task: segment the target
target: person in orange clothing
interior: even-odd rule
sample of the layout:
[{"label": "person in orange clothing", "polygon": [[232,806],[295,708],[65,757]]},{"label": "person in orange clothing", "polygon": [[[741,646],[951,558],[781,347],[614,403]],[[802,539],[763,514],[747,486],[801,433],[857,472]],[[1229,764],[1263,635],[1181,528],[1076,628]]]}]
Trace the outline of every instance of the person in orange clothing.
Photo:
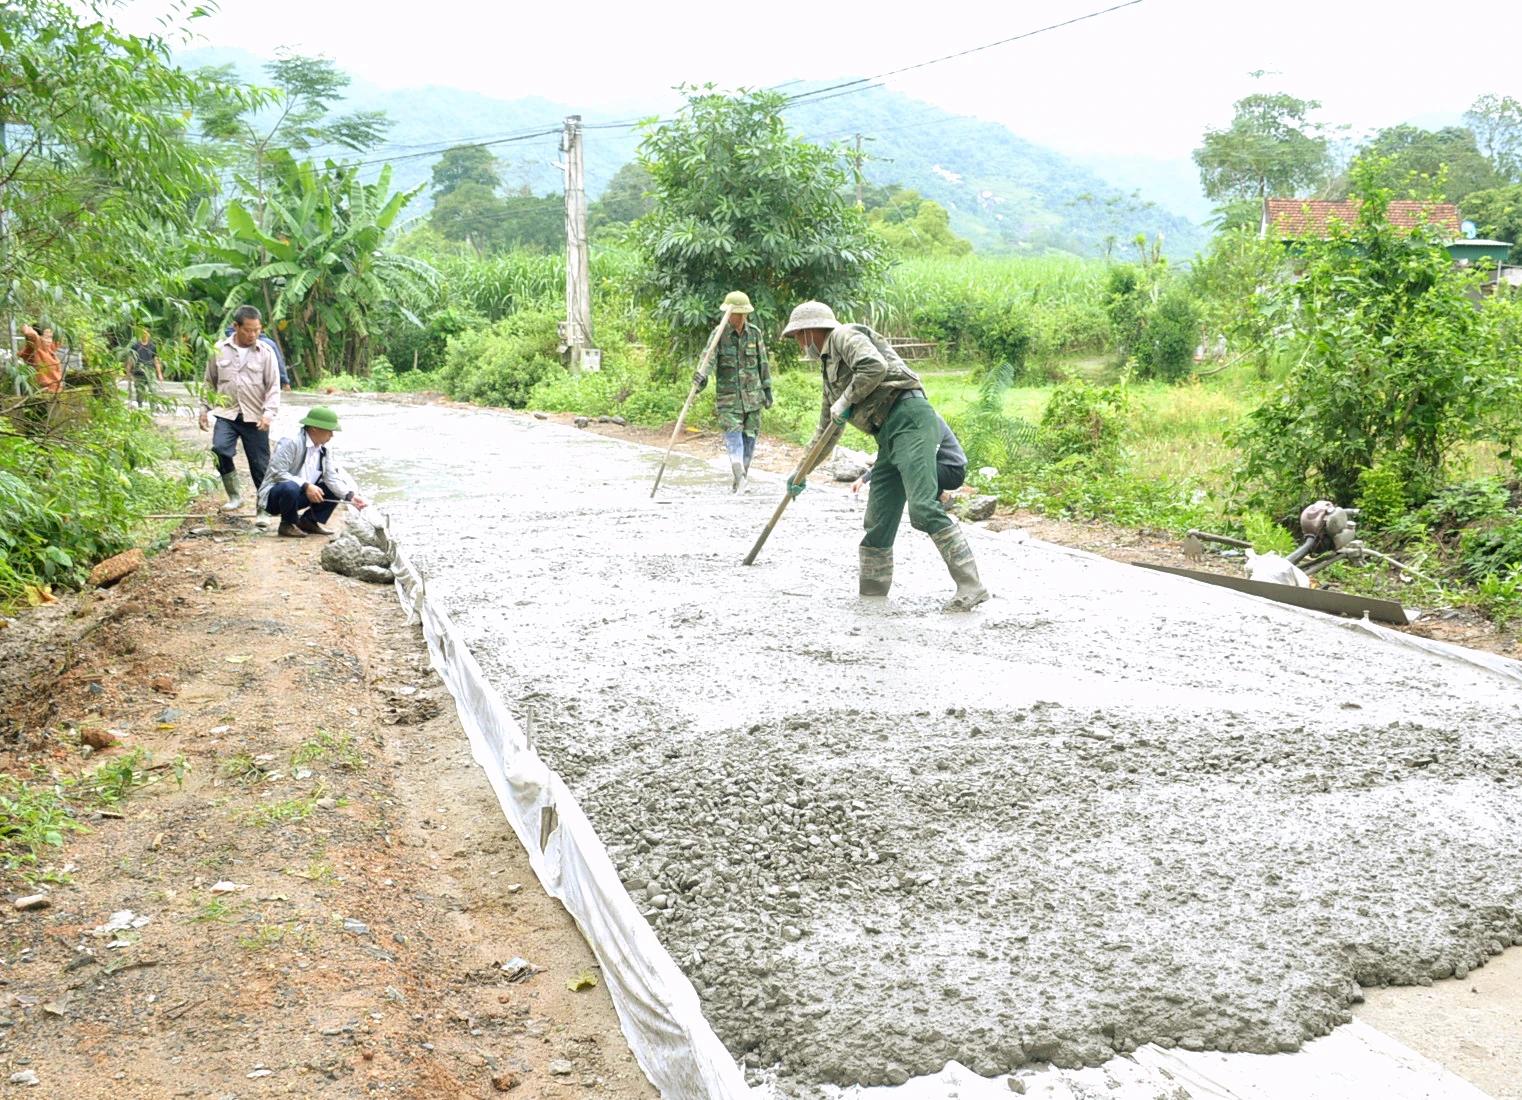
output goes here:
[{"label": "person in orange clothing", "polygon": [[61,392],[63,379],[62,365],[55,348],[52,328],[43,326],[40,333],[31,325],[23,325],[22,332],[27,342],[19,354],[20,359],[30,365],[35,373],[35,384],[39,390],[55,393]]}]

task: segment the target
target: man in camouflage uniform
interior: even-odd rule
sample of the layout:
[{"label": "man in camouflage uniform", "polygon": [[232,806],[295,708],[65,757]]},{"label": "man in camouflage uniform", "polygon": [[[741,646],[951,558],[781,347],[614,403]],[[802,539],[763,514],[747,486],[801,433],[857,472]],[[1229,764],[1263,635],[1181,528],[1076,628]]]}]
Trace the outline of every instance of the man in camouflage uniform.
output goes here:
[{"label": "man in camouflage uniform", "polygon": [[[737,290],[727,296],[722,305],[729,311],[729,322],[714,349],[713,360],[716,377],[716,411],[732,466],[733,491],[741,490],[753,456],[763,409],[772,407],[773,399],[767,354],[760,330],[748,320],[753,308],[746,294]],[[706,386],[709,377],[701,369],[693,376],[693,383],[700,390]]]},{"label": "man in camouflage uniform", "polygon": [[[925,396],[919,377],[907,368],[886,340],[866,325],[839,323],[828,305],[808,301],[794,309],[783,335],[794,335],[804,356],[821,364],[823,387],[821,414],[814,441],[820,441],[829,432],[838,437],[847,423],[876,438],[878,451],[864,523],[867,532],[859,547],[861,596],[886,596],[892,584],[894,540],[906,503],[912,527],[930,535],[958,588],[947,610],[969,610],[989,598],[960,525],[950,518],[939,502],[937,454],[941,436],[940,420]],[[788,480],[787,491],[795,497],[806,486],[802,477]]]}]

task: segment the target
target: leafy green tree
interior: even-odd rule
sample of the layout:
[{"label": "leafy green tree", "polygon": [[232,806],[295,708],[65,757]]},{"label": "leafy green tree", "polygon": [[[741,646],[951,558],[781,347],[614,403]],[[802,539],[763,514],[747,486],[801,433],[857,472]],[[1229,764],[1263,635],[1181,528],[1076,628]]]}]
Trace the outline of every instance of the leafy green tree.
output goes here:
[{"label": "leafy green tree", "polygon": [[635,240],[645,268],[647,298],[667,323],[691,336],[711,326],[725,293],[745,289],[762,319],[775,320],[800,301],[817,298],[848,312],[858,307],[886,266],[883,249],[844,192],[848,177],[842,147],[813,145],[789,131],[782,114],[787,98],[770,90],[717,93],[710,88],[685,88],[687,106],[673,122],[647,122],[639,156],[652,178],[656,208],[636,224]]},{"label": "leafy green tree", "polygon": [[187,115],[196,103],[220,96],[246,102],[233,89],[174,67],[167,38],[123,35],[110,24],[108,5],[77,7],[52,0],[14,0],[0,9],[0,185],[3,189],[3,230],[0,234],[0,301],[11,314],[62,293],[103,307],[129,303],[145,274],[162,268],[165,237],[190,226],[199,200],[216,189],[215,162],[207,149],[189,140]]},{"label": "leafy green tree", "polygon": [[1279,240],[1261,238],[1256,227],[1225,230],[1216,236],[1207,255],[1196,257],[1189,274],[1190,285],[1199,302],[1201,322],[1211,334],[1223,335],[1233,356],[1246,356],[1254,363],[1261,378],[1267,378],[1270,359],[1275,346],[1274,332],[1280,321],[1281,300],[1276,291],[1286,269],[1286,254]]},{"label": "leafy green tree", "polygon": [[506,203],[493,187],[471,180],[465,180],[454,185],[437,200],[429,217],[429,224],[443,237],[452,241],[469,241],[479,254],[494,252],[500,247],[510,215]]},{"label": "leafy green tree", "polygon": [[301,364],[311,382],[332,369],[361,374],[367,368],[371,336],[397,313],[416,325],[415,310],[423,307],[438,293],[438,274],[427,264],[383,248],[401,210],[420,192],[422,185],[405,192],[390,191],[391,167],[386,165],[373,185],[360,181],[357,167],[328,161],[323,169],[280,152],[271,157],[273,189],[268,198],[270,226],[263,231],[243,202],[233,202],[227,209],[228,237],[210,251],[217,261],[187,268],[186,278],[235,278],[223,304],[228,312],[264,288],[274,289],[266,323],[284,332],[292,360]]},{"label": "leafy green tree", "polygon": [[622,165],[612,178],[591,212],[593,222],[599,224],[624,224],[631,223],[649,213],[654,208],[654,201],[648,194],[653,185],[649,172],[637,159]]},{"label": "leafy green tree", "polygon": [[1456,271],[1435,227],[1392,227],[1385,215],[1394,192],[1387,186],[1389,164],[1363,157],[1352,167],[1353,196],[1360,204],[1355,226],[1334,226],[1329,239],[1303,241],[1300,279],[1284,286],[1284,316],[1294,324],[1295,367],[1247,418],[1238,438],[1244,457],[1238,482],[1264,510],[1291,509],[1321,496],[1348,503],[1359,499],[1361,474],[1376,468],[1395,472],[1410,502],[1438,487],[1459,445],[1484,433],[1514,434],[1518,426],[1486,423],[1495,408],[1516,408],[1517,371],[1499,351],[1492,306],[1477,309],[1468,293],[1473,279]]},{"label": "leafy green tree", "polygon": [[1192,157],[1200,170],[1202,187],[1207,197],[1220,203],[1229,221],[1242,222],[1242,214],[1253,220],[1264,197],[1292,197],[1318,187],[1326,177],[1331,165],[1327,139],[1320,126],[1309,121],[1307,116],[1322,105],[1317,100],[1304,100],[1282,93],[1257,93],[1236,101],[1232,123],[1225,129],[1208,129]]},{"label": "leafy green tree", "polygon": [[1372,140],[1359,149],[1359,155],[1388,161],[1389,185],[1397,198],[1430,198],[1436,191],[1445,201],[1459,202],[1472,192],[1498,186],[1501,182],[1490,162],[1478,150],[1474,133],[1463,127],[1446,127],[1436,131],[1429,131],[1416,126],[1404,124],[1382,129]]},{"label": "leafy green tree", "polygon": [[956,257],[969,254],[973,247],[971,242],[954,234],[949,227],[949,214],[939,203],[922,198],[917,191],[899,190],[877,208],[867,208],[868,223],[875,228],[894,252],[903,256]]},{"label": "leafy green tree", "polygon": [[1513,97],[1485,94],[1477,98],[1464,115],[1464,120],[1474,135],[1479,151],[1488,158],[1495,175],[1503,181],[1511,183],[1522,182],[1522,103]]},{"label": "leafy green tree", "polygon": [[478,145],[465,145],[447,149],[432,170],[432,180],[436,201],[448,196],[461,186],[467,184],[476,185],[494,193],[503,184],[497,159],[485,148]]},{"label": "leafy green tree", "polygon": [[1200,310],[1185,280],[1175,277],[1156,246],[1149,251],[1145,237],[1138,237],[1136,244],[1144,260],[1139,264],[1117,264],[1108,269],[1104,299],[1122,361],[1132,362],[1142,377],[1178,381],[1190,372],[1193,352],[1200,337]]},{"label": "leafy green tree", "polygon": [[1514,263],[1522,262],[1522,183],[1505,187],[1471,193],[1464,198],[1461,209],[1463,216],[1476,224],[1481,237],[1511,242],[1514,246],[1509,258]]}]

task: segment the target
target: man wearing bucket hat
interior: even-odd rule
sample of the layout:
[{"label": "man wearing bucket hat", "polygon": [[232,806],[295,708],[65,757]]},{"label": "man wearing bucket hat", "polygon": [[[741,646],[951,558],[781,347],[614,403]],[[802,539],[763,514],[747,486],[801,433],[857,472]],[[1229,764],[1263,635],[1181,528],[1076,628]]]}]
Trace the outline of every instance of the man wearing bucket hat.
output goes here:
[{"label": "man wearing bucket hat", "polygon": [[[729,323],[715,346],[716,410],[732,466],[734,492],[741,489],[753,456],[761,420],[761,411],[773,405],[770,374],[764,342],[760,329],[748,321],[753,308],[747,294],[735,290],[726,296],[722,307],[729,310]],[[700,390],[706,386],[709,377],[701,369],[693,376],[693,384]]]},{"label": "man wearing bucket hat", "polygon": [[[912,527],[930,535],[958,588],[947,610],[968,610],[989,599],[962,529],[939,504],[937,455],[941,434],[939,418],[926,398],[918,376],[908,369],[886,340],[866,325],[839,323],[828,304],[807,301],[794,308],[783,336],[793,335],[805,357],[820,363],[823,382],[821,414],[814,442],[851,424],[876,438],[878,451],[864,523],[866,532],[859,548],[860,595],[887,596],[893,579],[893,544],[906,503]],[[788,492],[796,496],[806,485],[803,478],[788,481]]]},{"label": "man wearing bucket hat", "polygon": [[313,406],[300,421],[301,429],[296,436],[282,439],[276,449],[259,493],[259,506],[267,512],[280,517],[279,536],[301,538],[309,534],[333,534],[324,524],[340,502],[348,502],[363,510],[368,504],[357,492],[357,486],[341,465],[330,442],[339,428],[339,421],[333,410],[325,406]]}]

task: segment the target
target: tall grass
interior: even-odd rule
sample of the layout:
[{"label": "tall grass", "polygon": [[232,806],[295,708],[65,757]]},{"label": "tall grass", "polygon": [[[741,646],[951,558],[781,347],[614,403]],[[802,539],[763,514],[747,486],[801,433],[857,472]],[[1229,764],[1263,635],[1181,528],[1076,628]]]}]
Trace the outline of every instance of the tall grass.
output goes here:
[{"label": "tall grass", "polygon": [[966,303],[982,303],[1024,314],[1032,330],[1031,359],[1044,366],[1060,357],[1104,352],[1112,346],[1110,326],[1103,307],[1104,263],[1075,257],[982,257],[977,255],[953,259],[908,259],[895,266],[871,306],[872,327],[897,336],[915,335],[916,321]]}]

